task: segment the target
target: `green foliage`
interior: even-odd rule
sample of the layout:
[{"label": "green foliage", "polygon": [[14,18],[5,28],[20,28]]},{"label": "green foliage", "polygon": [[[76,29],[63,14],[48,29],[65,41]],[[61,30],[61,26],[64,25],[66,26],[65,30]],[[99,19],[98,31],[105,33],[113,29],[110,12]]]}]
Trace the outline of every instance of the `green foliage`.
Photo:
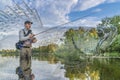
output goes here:
[{"label": "green foliage", "polygon": [[4,50],[4,49],[0,51],[1,56],[5,57],[8,56],[18,56],[19,54],[20,53],[16,50]]},{"label": "green foliage", "polygon": [[46,46],[41,46],[37,48],[33,48],[33,52],[36,53],[36,52],[41,53],[52,53],[57,50],[58,46],[59,45],[54,44],[50,44]]},{"label": "green foliage", "polygon": [[59,50],[55,52],[55,56],[64,62],[75,61],[79,61],[80,59],[80,54],[77,50],[73,49],[68,49],[70,50],[66,49],[68,50],[63,49],[59,49]]},{"label": "green foliage", "polygon": [[116,38],[116,39],[108,49],[109,52],[119,52],[120,54],[120,33]]},{"label": "green foliage", "polygon": [[118,34],[120,34],[120,16],[115,16],[110,18],[109,16],[109,18],[107,17],[103,19],[102,18],[102,23],[98,25],[104,26],[102,25],[106,24],[107,21],[111,22],[109,23],[115,26],[115,28],[116,26],[118,30]]},{"label": "green foliage", "polygon": [[[119,80],[120,78],[119,74],[120,74],[119,68],[120,70],[119,63],[119,58],[118,60],[116,59],[110,59],[109,61],[105,60],[104,59],[100,61],[101,60],[95,59],[92,65],[90,65],[90,69],[94,70],[96,70],[94,69],[99,70],[100,74],[100,80]],[[104,61],[105,61],[105,62],[104,63]],[[108,62],[108,63],[107,64],[107,62]]]},{"label": "green foliage", "polygon": [[102,26],[106,24],[107,21],[110,21],[110,24],[115,25],[113,26],[117,27],[118,31],[118,37],[117,35],[116,39],[112,44],[107,50],[109,52],[120,52],[120,16],[116,16],[112,17],[110,18],[111,17],[107,17],[103,19],[101,24],[98,24]]}]

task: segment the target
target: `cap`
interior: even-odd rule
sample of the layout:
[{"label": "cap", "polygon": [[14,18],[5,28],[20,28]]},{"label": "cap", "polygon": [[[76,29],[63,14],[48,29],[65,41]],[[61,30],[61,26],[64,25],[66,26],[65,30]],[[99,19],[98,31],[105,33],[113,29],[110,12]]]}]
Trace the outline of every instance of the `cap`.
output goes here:
[{"label": "cap", "polygon": [[33,22],[29,21],[25,21],[24,24],[29,24],[29,23],[33,24]]}]

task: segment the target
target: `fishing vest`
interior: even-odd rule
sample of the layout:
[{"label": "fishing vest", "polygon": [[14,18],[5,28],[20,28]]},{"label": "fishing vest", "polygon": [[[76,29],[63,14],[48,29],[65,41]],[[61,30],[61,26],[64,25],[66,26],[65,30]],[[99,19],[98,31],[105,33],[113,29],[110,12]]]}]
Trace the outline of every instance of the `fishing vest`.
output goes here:
[{"label": "fishing vest", "polygon": [[29,32],[25,33],[24,29],[22,29],[24,34],[24,38],[25,37],[32,33],[32,30],[28,30],[28,31]]},{"label": "fishing vest", "polygon": [[[23,46],[30,47],[31,47],[31,39],[30,39],[23,41]],[[28,32],[26,34],[23,28],[24,37],[29,36],[27,35],[32,34],[32,30],[28,30]]]},{"label": "fishing vest", "polygon": [[[24,44],[27,40],[24,41],[21,41],[20,40],[15,44],[16,49],[20,50],[21,48],[23,48],[25,45]],[[24,29],[22,29],[24,34],[24,37],[28,36],[30,34],[32,33],[32,30],[28,30],[28,32],[26,34],[25,32]],[[29,39],[28,39],[29,40]]]}]

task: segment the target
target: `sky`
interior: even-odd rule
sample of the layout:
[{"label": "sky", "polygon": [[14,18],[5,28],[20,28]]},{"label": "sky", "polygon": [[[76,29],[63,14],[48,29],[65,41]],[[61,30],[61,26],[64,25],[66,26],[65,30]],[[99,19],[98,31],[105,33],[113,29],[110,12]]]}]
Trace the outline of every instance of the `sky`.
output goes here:
[{"label": "sky", "polygon": [[[30,8],[36,8],[38,11],[44,25],[56,25],[64,23],[69,21],[76,20],[74,19],[82,17],[89,14],[90,14],[90,15],[80,20],[75,22],[74,25],[79,25],[92,26],[96,26],[96,24],[100,23],[101,19],[105,17],[110,17],[115,15],[119,15],[120,13],[120,0],[23,0],[30,6],[32,7]],[[23,3],[22,2],[22,0],[0,0],[0,9],[4,9],[6,5],[8,5],[12,6],[13,2],[13,1],[19,4]]]},{"label": "sky", "polygon": [[[120,0],[24,0],[28,5],[32,9],[37,9],[39,15],[42,21],[44,27],[45,26],[49,26],[53,27],[57,25],[63,24],[64,23],[73,21],[79,18],[81,19],[79,20],[67,25],[74,27],[79,26],[92,27],[96,27],[100,22],[101,24],[101,20],[106,17],[111,17],[116,15],[120,15]],[[10,29],[8,33],[6,33],[4,32],[5,35],[8,36],[5,41],[0,42],[0,46],[4,44],[3,48],[4,47],[7,48],[7,46],[11,47],[11,45],[15,44],[16,37],[18,37],[18,29],[14,26],[8,26],[9,28],[13,28],[13,30],[11,32]],[[20,5],[21,5],[23,0],[0,0],[0,10],[5,10],[6,6],[13,6],[14,2]],[[37,28],[36,26],[36,30],[40,30]],[[0,32],[0,34],[2,33],[3,35],[3,32]],[[3,26],[1,25],[0,25],[1,28]],[[14,40],[11,39],[15,38],[14,39]],[[8,43],[11,42],[11,44]],[[2,48],[1,46],[0,49]],[[6,27],[5,29],[7,29]],[[38,33],[37,31],[36,33]],[[87,17],[84,17],[85,16]]]}]

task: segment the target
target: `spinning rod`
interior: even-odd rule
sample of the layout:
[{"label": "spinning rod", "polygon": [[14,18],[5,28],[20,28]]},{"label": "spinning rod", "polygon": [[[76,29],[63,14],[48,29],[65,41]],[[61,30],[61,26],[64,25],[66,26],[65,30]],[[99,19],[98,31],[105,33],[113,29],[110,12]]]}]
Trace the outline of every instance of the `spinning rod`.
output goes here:
[{"label": "spinning rod", "polygon": [[[96,12],[91,12],[91,13],[78,18],[72,21],[67,22],[56,26],[52,28],[47,29],[49,30],[42,31],[34,35],[37,36],[42,33],[46,32],[50,30],[52,30],[64,25],[77,21],[84,18],[89,16],[93,14],[94,13]],[[62,27],[60,28],[64,28],[66,27]]]}]

